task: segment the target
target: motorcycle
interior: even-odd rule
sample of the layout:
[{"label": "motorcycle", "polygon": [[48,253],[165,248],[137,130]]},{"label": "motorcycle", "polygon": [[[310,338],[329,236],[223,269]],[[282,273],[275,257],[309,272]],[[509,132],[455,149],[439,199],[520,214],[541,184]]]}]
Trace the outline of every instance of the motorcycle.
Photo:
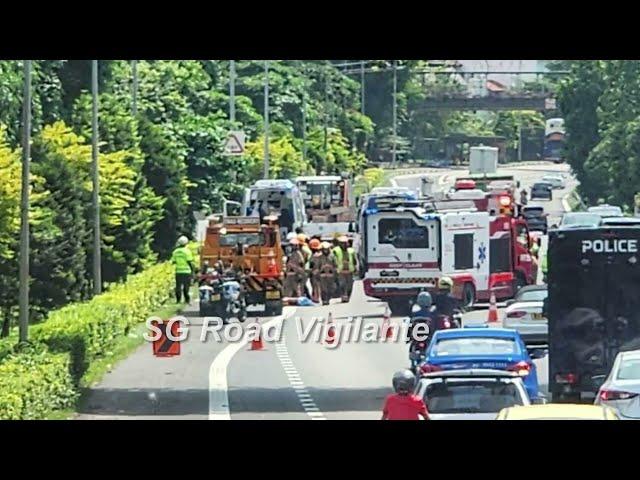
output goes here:
[{"label": "motorcycle", "polygon": [[209,316],[220,317],[225,325],[232,318],[237,318],[241,323],[247,319],[246,303],[241,285],[236,278],[230,277],[224,277],[212,269],[209,269],[205,274],[201,274],[199,279],[200,311],[200,316]]},{"label": "motorcycle", "polygon": [[[427,332],[423,332],[423,338],[415,339],[411,337],[408,339],[409,345],[409,351],[410,369],[415,375],[419,375],[419,368],[426,358],[426,350],[431,340],[432,334],[432,328],[431,319],[416,317],[411,320],[411,324],[414,325],[417,323],[425,323],[428,327]],[[411,330],[413,334],[413,326]]]}]

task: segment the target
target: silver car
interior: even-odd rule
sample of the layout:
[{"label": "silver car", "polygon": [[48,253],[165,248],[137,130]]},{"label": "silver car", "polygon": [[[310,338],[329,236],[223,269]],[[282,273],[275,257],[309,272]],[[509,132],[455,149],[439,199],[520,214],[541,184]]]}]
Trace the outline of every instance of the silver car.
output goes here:
[{"label": "silver car", "polygon": [[605,405],[615,409],[619,414],[621,419],[640,420],[640,350],[635,350],[618,353],[611,371],[604,383],[599,390],[594,403],[597,405]]},{"label": "silver car", "polygon": [[495,419],[498,412],[504,408],[516,405],[530,405],[531,401],[528,395],[521,377],[515,372],[486,369],[468,369],[466,370],[449,370],[425,374],[421,376],[416,388],[416,394],[424,399],[431,420],[490,420]]},{"label": "silver car", "polygon": [[546,285],[525,286],[517,292],[516,298],[512,301],[508,301],[503,322],[503,327],[516,330],[520,335],[527,346],[536,345],[548,345],[548,320],[543,313],[543,309],[544,301],[548,294]]},{"label": "silver car", "polygon": [[547,183],[551,184],[553,189],[564,189],[565,187],[565,182],[563,177],[559,175],[555,175],[551,174],[550,175],[546,175],[542,177],[541,181]]},{"label": "silver car", "polygon": [[603,218],[610,217],[622,217],[623,215],[622,209],[618,206],[614,206],[606,204],[590,207],[586,210],[590,213],[595,213],[599,215]]}]

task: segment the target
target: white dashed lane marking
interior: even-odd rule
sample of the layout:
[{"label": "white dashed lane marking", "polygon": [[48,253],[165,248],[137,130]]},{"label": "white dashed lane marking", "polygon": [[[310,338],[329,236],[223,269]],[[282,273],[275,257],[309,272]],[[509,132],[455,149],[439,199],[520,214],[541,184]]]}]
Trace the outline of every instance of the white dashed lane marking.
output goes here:
[{"label": "white dashed lane marking", "polygon": [[275,346],[277,356],[293,389],[298,397],[301,405],[307,415],[313,420],[326,420],[326,418],[318,408],[301,378],[290,357],[283,335],[278,341]]}]

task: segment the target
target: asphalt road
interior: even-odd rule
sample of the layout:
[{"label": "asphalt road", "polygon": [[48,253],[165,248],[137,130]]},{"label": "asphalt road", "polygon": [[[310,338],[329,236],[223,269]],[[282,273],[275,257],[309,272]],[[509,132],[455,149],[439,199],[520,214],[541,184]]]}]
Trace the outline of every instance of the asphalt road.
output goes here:
[{"label": "asphalt road", "polygon": [[[211,338],[206,342],[200,342],[203,319],[197,316],[197,304],[192,305],[185,313],[190,323],[189,338],[181,344],[181,356],[170,358],[157,358],[152,355],[150,344],[144,345],[105,376],[102,382],[90,390],[85,407],[76,418],[83,419],[296,419],[379,419],[383,399],[390,391],[390,381],[394,372],[407,366],[407,347],[402,339],[362,341],[373,336],[368,329],[381,326],[386,304],[365,296],[359,281],[355,285],[351,301],[347,304],[335,303],[326,307],[286,307],[283,316],[258,318],[260,325],[282,328],[277,340],[264,342],[264,350],[251,351],[247,343]],[[519,167],[507,170],[516,174],[523,187],[528,187],[548,171],[566,170],[565,166],[545,164]],[[554,201],[542,203],[555,222],[564,209],[561,199],[568,191],[554,191]],[[326,325],[316,319],[325,320],[330,312],[335,323],[337,342],[326,345]],[[458,171],[443,171],[426,173],[435,177],[442,188],[452,184]],[[536,362],[542,391],[547,387],[547,358]],[[464,322],[484,322],[487,310],[477,310],[465,315]],[[398,178],[398,185],[418,188],[419,176]],[[391,320],[397,334],[401,333],[402,319],[394,316]],[[362,318],[360,342],[354,332],[358,325],[357,318]],[[301,340],[302,334],[312,327],[309,340]],[[221,331],[228,332],[238,328],[231,323]],[[344,330],[351,327],[351,336]],[[314,339],[317,332],[320,342]]]}]

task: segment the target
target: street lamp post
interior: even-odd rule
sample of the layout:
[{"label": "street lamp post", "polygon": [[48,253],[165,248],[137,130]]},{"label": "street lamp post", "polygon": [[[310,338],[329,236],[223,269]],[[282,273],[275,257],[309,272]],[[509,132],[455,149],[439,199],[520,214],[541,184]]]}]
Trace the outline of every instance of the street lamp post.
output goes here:
[{"label": "street lamp post", "polygon": [[365,64],[364,60],[362,60],[360,66],[361,88],[361,114],[365,116]]},{"label": "street lamp post", "polygon": [[393,140],[392,161],[392,165],[395,166],[396,162],[396,148],[397,126],[397,60],[394,60],[393,65],[393,137],[392,142]]},{"label": "street lamp post", "polygon": [[29,199],[30,173],[30,153],[31,131],[31,60],[24,60],[24,86],[23,109],[23,151],[21,193],[21,223],[20,246],[19,291],[19,342],[26,342],[28,338],[29,304]]},{"label": "street lamp post", "polygon": [[100,220],[99,181],[98,137],[98,60],[92,60],[92,98],[93,102],[92,117],[92,174],[93,188],[92,201],[94,221],[93,256],[93,286],[94,294],[99,295],[102,291],[101,266],[101,243]]},{"label": "street lamp post", "polygon": [[265,76],[264,81],[264,178],[269,179],[269,62],[267,59],[264,63],[264,72]]},{"label": "street lamp post", "polygon": [[235,122],[235,79],[236,75],[235,66],[235,60],[231,60],[230,63],[229,86],[230,120],[232,124]]}]

